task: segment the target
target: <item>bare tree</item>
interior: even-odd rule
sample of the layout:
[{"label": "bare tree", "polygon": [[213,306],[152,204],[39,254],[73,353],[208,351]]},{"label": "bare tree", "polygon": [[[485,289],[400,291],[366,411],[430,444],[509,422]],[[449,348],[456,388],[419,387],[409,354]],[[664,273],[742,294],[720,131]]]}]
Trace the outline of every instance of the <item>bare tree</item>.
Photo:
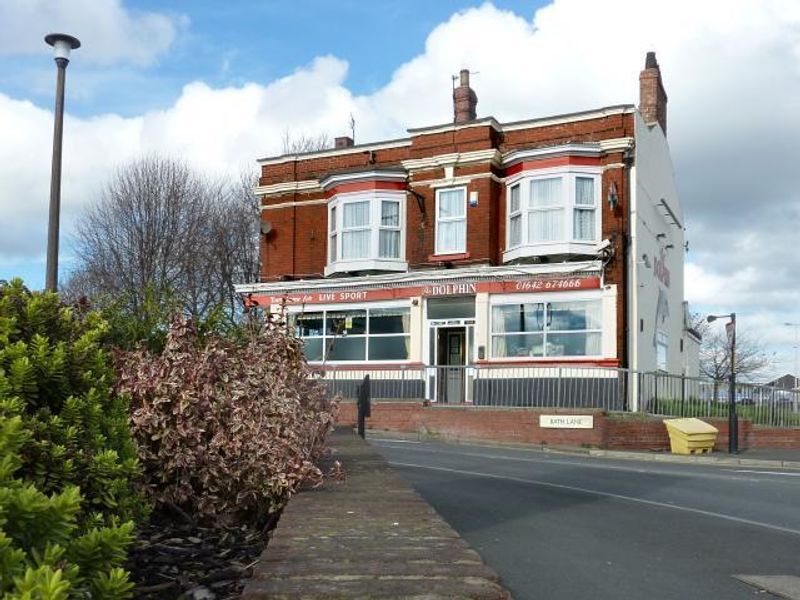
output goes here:
[{"label": "bare tree", "polygon": [[[731,344],[725,332],[715,331],[706,328],[700,350],[700,370],[701,374],[717,382],[725,381],[730,376],[731,360]],[[764,348],[760,341],[747,331],[737,331],[736,342],[735,363],[737,376],[746,379],[751,379],[770,364],[770,356]]]},{"label": "bare tree", "polygon": [[78,222],[77,231],[78,265],[64,288],[72,297],[85,295],[97,301],[122,301],[134,316],[147,308],[149,297],[170,298],[185,312],[195,316],[205,316],[222,306],[232,319],[237,313],[237,304],[233,291],[233,283],[256,281],[258,274],[258,207],[251,191],[254,178],[244,176],[234,183],[212,180],[199,174],[180,161],[151,155],[120,168],[102,191],[97,201],[87,209]]},{"label": "bare tree", "polygon": [[308,136],[303,134],[293,137],[287,128],[284,132],[282,138],[282,154],[297,154],[317,151],[326,149],[331,147],[331,141],[328,135],[324,133],[314,136]]}]

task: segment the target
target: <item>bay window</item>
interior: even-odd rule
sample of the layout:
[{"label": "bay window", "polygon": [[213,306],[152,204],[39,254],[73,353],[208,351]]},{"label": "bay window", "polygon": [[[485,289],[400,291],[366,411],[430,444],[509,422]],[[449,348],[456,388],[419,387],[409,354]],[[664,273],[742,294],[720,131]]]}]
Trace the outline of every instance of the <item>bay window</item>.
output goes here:
[{"label": "bay window", "polygon": [[435,250],[436,254],[453,254],[466,252],[466,187],[442,189],[436,191],[436,239]]},{"label": "bay window", "polygon": [[353,309],[349,308],[322,310],[294,314],[290,320],[296,337],[302,340],[305,354],[308,362],[387,361],[408,361],[410,348],[410,309],[405,307],[387,307],[383,308]]},{"label": "bay window", "polygon": [[597,357],[601,355],[602,330],[601,315],[601,301],[597,299],[553,302],[520,302],[496,304],[491,307],[491,354],[492,358],[527,357],[537,358],[585,356]]},{"label": "bay window", "polygon": [[601,168],[597,167],[544,168],[541,172],[527,171],[512,180],[507,190],[507,248],[504,254],[504,260],[508,261],[524,257],[546,255],[594,254],[594,245],[600,241],[601,227],[599,211],[600,204]]},{"label": "bay window", "polygon": [[404,234],[405,194],[382,191],[338,195],[328,203],[328,263],[325,269],[325,275],[337,272],[373,270],[403,271],[407,269]]}]

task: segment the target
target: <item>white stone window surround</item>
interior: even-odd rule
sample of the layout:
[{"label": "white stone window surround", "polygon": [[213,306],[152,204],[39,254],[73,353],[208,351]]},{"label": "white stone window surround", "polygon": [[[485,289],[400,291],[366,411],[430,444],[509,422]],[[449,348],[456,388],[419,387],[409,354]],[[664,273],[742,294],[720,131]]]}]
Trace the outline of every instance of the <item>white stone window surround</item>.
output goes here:
[{"label": "white stone window surround", "polygon": [[[467,186],[462,185],[458,186],[453,186],[437,188],[435,194],[435,254],[439,255],[462,254],[466,252],[467,226]],[[460,214],[450,217],[440,218],[440,196],[451,192],[459,192],[461,196],[462,209]],[[460,236],[460,243],[455,243],[445,244],[442,237],[440,228],[442,224],[458,227],[459,223],[463,229]]]},{"label": "white stone window surround", "polygon": [[[601,240],[602,222],[602,166],[570,165],[537,169],[527,169],[506,179],[506,249],[503,254],[504,262],[531,256],[562,254],[596,255],[594,247]],[[530,239],[530,221],[538,211],[547,210],[543,208],[535,208],[531,206],[531,189],[533,181],[560,178],[562,203],[557,206],[562,209],[561,239],[550,241],[535,241]],[[587,205],[576,204],[576,178],[590,178],[594,183],[594,230],[592,239],[575,239],[575,211],[590,210]],[[511,211],[512,190],[516,186],[519,199],[519,210]],[[515,227],[519,234],[519,243],[512,244],[512,217],[519,223]],[[556,206],[546,208],[556,209]]]},{"label": "white stone window surround", "polygon": [[[406,193],[401,190],[378,190],[371,190],[336,194],[328,201],[326,242],[327,250],[327,264],[324,271],[325,275],[342,272],[367,271],[408,271],[408,264],[405,259],[406,253]],[[358,230],[368,232],[368,249],[365,255],[347,259],[347,252],[343,253],[345,241],[343,234]],[[369,219],[366,224],[345,226],[345,206],[369,202]],[[381,257],[381,230],[388,232],[399,232],[399,252],[397,257]],[[383,201],[397,203],[399,207],[398,225],[382,223]]]},{"label": "white stone window surround", "polygon": [[[605,358],[609,343],[609,336],[613,337],[616,333],[615,324],[612,320],[614,315],[608,313],[604,290],[577,290],[579,291],[561,293],[551,292],[536,294],[525,293],[509,294],[490,294],[486,327],[488,345],[487,352],[487,359],[491,362],[529,362],[543,361],[547,362],[560,359],[571,360],[601,360]],[[568,330],[572,332],[585,331],[597,333],[601,335],[600,353],[589,355],[553,355],[536,357],[532,356],[495,356],[493,349],[493,337],[499,335],[492,322],[493,316],[493,308],[497,306],[524,304],[543,304],[582,303],[585,302],[600,302],[600,315],[601,325],[600,329],[575,330]]]}]

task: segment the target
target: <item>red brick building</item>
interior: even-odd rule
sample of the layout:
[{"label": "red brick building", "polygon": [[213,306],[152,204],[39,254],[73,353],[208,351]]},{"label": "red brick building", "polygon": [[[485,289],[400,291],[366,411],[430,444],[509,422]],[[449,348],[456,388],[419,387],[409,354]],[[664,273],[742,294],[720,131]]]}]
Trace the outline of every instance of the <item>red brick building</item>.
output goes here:
[{"label": "red brick building", "polygon": [[262,202],[261,283],[237,287],[249,302],[276,310],[285,306],[312,362],[360,366],[557,364],[625,367],[676,372],[685,370],[684,345],[697,343],[685,330],[683,300],[683,223],[666,138],[667,99],[655,55],[650,53],[640,77],[640,106],[620,105],[502,124],[491,117],[477,117],[477,99],[465,70],[453,95],[454,121],[410,130],[405,138],[353,146],[350,138],[337,138],[334,149],[260,159],[261,177],[256,191]]}]

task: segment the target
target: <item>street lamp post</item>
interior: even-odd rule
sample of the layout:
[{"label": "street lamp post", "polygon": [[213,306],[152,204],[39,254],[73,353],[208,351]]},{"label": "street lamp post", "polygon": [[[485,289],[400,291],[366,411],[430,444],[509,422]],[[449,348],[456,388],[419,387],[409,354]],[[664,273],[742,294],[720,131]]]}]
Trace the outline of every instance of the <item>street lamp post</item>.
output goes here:
[{"label": "street lamp post", "polygon": [[736,341],[736,313],[731,313],[728,315],[709,315],[706,321],[710,323],[720,318],[730,318],[730,322],[725,326],[730,344],[730,363],[729,388],[729,454],[738,454],[738,418],[736,406],[736,366],[735,359],[736,355],[735,351]]},{"label": "street lamp post", "polygon": [[794,379],[794,384],[793,389],[796,393],[800,388],[800,362],[798,358],[798,348],[800,348],[800,339],[799,335],[800,331],[800,323],[785,322],[784,325],[794,328],[794,373],[793,371]]},{"label": "street lamp post", "polygon": [[46,290],[51,291],[57,291],[60,205],[63,123],[65,74],[71,50],[80,48],[80,41],[76,38],[67,34],[53,33],[47,35],[44,39],[47,44],[53,47],[54,57],[57,67],[57,81],[51,179],[48,232],[46,275]]}]

